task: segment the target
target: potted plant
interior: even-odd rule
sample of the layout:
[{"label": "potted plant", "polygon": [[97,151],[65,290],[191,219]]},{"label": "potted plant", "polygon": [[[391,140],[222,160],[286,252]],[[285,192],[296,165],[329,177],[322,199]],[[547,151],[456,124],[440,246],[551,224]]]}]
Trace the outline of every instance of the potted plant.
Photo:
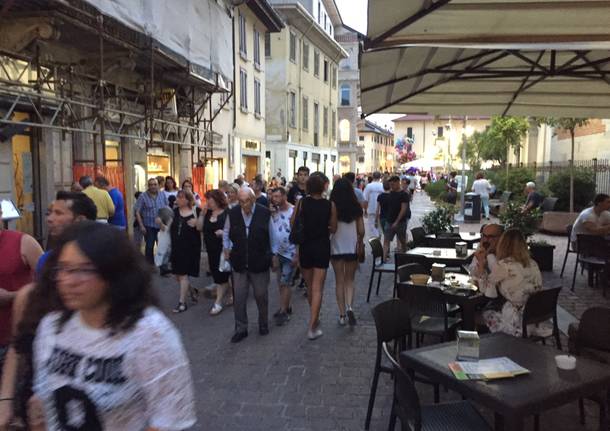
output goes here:
[{"label": "potted plant", "polygon": [[555,246],[543,241],[539,241],[529,240],[532,235],[538,231],[538,227],[541,220],[541,213],[539,209],[535,209],[524,214],[521,206],[514,202],[509,202],[499,217],[506,229],[513,228],[520,230],[526,240],[529,246],[531,256],[537,263],[541,271],[552,271],[553,267],[553,258]]},{"label": "potted plant", "polygon": [[450,232],[456,210],[454,205],[443,203],[438,203],[436,209],[426,214],[422,220],[422,224],[427,233],[437,235],[446,232]]}]

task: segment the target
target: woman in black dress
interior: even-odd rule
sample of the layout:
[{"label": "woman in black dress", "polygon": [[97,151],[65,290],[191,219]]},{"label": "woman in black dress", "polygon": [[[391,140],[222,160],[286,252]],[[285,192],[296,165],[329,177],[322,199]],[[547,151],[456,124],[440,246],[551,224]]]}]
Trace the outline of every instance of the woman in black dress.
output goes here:
[{"label": "woman in black dress", "polygon": [[323,335],[319,325],[319,316],[325,279],[330,259],[330,235],[336,231],[337,225],[337,216],[334,204],[322,197],[329,180],[321,173],[313,173],[306,182],[307,196],[299,201],[293,215],[293,226],[296,216],[300,217],[304,224],[304,235],[305,241],[299,245],[299,260],[301,271],[307,287],[307,297],[310,307],[310,318],[307,336],[311,341]]},{"label": "woman in black dress", "polygon": [[176,314],[187,310],[186,300],[186,296],[189,290],[189,276],[198,278],[199,274],[201,249],[201,220],[199,217],[201,210],[195,207],[195,201],[192,193],[185,190],[179,190],[176,196],[176,206],[174,209],[174,218],[170,228],[172,244],[170,259],[172,267],[172,272],[176,277],[180,286],[180,296],[178,306],[173,310]]},{"label": "woman in black dress", "polygon": [[204,217],[203,228],[204,240],[208,256],[209,268],[216,286],[216,298],[215,303],[210,311],[210,315],[218,315],[223,309],[223,299],[228,287],[230,272],[219,272],[219,266],[220,258],[223,248],[223,230],[227,214],[226,209],[228,204],[225,194],[220,190],[211,190],[206,193],[206,204],[207,210]]}]

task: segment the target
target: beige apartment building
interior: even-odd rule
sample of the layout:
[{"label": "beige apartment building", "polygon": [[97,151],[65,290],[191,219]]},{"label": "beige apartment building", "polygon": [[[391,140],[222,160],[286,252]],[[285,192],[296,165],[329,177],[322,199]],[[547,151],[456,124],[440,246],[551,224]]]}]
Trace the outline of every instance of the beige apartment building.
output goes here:
[{"label": "beige apartment building", "polygon": [[414,142],[412,149],[416,154],[417,159],[421,159],[442,161],[444,166],[449,167],[453,164],[461,163],[461,156],[458,149],[466,125],[468,132],[483,131],[491,124],[491,117],[471,117],[453,116],[411,115],[406,115],[393,120],[395,138],[412,138]]},{"label": "beige apartment building", "polygon": [[330,176],[339,172],[337,146],[338,123],[337,116],[338,92],[338,65],[340,60],[347,57],[345,50],[333,39],[334,28],[341,21],[333,0],[314,2],[310,1],[294,2],[273,1],[274,7],[287,26],[279,33],[268,33],[265,43],[266,70],[266,136],[267,150],[270,156],[270,167],[273,174],[280,172],[290,181],[299,167],[305,165],[313,171],[321,171]]},{"label": "beige apartment building", "polygon": [[394,145],[394,134],[390,131],[368,120],[361,120],[358,125],[358,146],[361,150],[362,154],[357,157],[356,164],[356,173],[371,173],[375,171],[386,172],[392,172],[395,170],[396,156]]},{"label": "beige apartment building", "polygon": [[209,171],[206,170],[206,183],[216,186],[220,179],[232,180],[242,173],[250,181],[257,173],[270,174],[270,157],[266,144],[266,108],[265,103],[267,66],[265,52],[265,35],[281,31],[284,25],[280,17],[266,0],[251,0],[235,8],[233,16],[233,35],[234,41],[233,50],[234,72],[233,91],[232,95],[223,94],[214,96],[212,101],[217,117],[214,124],[214,131],[222,136],[222,143],[215,147]]}]

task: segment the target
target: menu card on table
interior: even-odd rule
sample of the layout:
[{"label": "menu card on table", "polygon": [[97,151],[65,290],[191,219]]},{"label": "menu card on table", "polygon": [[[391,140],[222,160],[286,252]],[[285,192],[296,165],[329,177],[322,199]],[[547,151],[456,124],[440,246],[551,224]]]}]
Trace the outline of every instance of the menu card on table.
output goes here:
[{"label": "menu card on table", "polygon": [[459,380],[488,380],[513,377],[529,373],[530,371],[522,367],[507,357],[500,357],[496,358],[485,359],[475,362],[458,361],[453,362],[448,365],[455,377]]}]

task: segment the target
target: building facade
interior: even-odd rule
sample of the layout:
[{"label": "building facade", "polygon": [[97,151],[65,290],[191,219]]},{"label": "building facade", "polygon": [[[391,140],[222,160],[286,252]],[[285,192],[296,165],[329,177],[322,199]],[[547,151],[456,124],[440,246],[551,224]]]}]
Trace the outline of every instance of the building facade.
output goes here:
[{"label": "building facade", "polygon": [[339,129],[338,142],[339,172],[344,173],[349,171],[356,172],[358,161],[365,156],[363,146],[358,144],[358,130],[360,98],[360,83],[358,59],[360,37],[358,33],[344,26],[338,26],[335,30],[337,40],[349,56],[339,62],[339,102],[338,111]]},{"label": "building facade", "polygon": [[0,0],[3,12],[3,24],[0,31],[0,198],[15,203],[22,216],[10,222],[10,227],[29,233],[42,241],[46,236],[45,211],[58,190],[66,189],[81,176],[103,174],[125,194],[127,215],[131,218],[134,191],[145,190],[147,177],[172,175],[179,181],[192,176],[197,190],[203,186],[201,162],[209,157],[215,140],[211,118],[205,108],[212,94],[228,92],[226,83],[232,80],[230,3],[205,0],[206,7],[200,7],[201,0],[187,0],[174,4],[157,5],[182,18],[180,22],[162,19],[163,14],[150,14],[152,5],[147,2],[133,2],[120,9],[107,8],[108,3],[98,0],[88,0],[69,4],[61,2],[13,2]]},{"label": "building facade", "polygon": [[375,171],[394,173],[395,167],[396,154],[394,146],[394,134],[390,131],[368,120],[361,120],[358,124],[358,145],[361,155],[357,157],[355,173],[371,173]]},{"label": "building facade", "polygon": [[232,180],[242,173],[250,182],[258,173],[263,173],[266,179],[270,174],[270,156],[266,143],[266,103],[265,99],[267,66],[265,52],[265,35],[279,32],[284,26],[280,17],[266,0],[252,0],[235,8],[233,16],[233,52],[234,72],[233,91],[231,96],[224,94],[215,95],[212,104],[217,115],[215,129],[222,137],[222,145],[218,152],[218,158],[213,159],[213,174],[207,182],[215,187],[220,179]]},{"label": "building facade", "polygon": [[412,149],[417,159],[422,159],[440,161],[441,165],[448,168],[452,166],[457,167],[461,161],[461,156],[458,149],[465,131],[464,127],[468,127],[468,131],[484,131],[491,123],[491,119],[487,117],[473,117],[447,116],[415,115],[407,115],[393,120],[395,138],[411,138],[413,142]]},{"label": "building facade", "polygon": [[291,2],[273,1],[274,7],[287,26],[279,33],[266,33],[265,50],[267,68],[266,79],[266,134],[267,148],[270,158],[270,170],[274,174],[279,172],[290,181],[300,166],[306,165],[313,171],[321,171],[330,176],[339,172],[338,165],[337,139],[338,69],[339,62],[348,55],[334,39],[334,27],[341,21],[332,0]]}]

